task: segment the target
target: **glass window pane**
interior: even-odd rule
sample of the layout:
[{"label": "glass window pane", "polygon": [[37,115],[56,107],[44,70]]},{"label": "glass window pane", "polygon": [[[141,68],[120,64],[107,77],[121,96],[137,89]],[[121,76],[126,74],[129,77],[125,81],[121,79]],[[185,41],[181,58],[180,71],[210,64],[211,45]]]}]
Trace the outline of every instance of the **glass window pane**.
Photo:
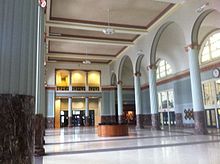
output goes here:
[{"label": "glass window pane", "polygon": [[214,105],[215,103],[215,98],[213,96],[213,92],[214,86],[212,82],[207,82],[203,84],[204,99],[204,104],[207,105]]},{"label": "glass window pane", "polygon": [[216,94],[217,104],[220,104],[220,80],[217,80],[216,83]]},{"label": "glass window pane", "polygon": [[220,56],[220,49],[213,51],[212,52],[212,58],[216,58]]}]

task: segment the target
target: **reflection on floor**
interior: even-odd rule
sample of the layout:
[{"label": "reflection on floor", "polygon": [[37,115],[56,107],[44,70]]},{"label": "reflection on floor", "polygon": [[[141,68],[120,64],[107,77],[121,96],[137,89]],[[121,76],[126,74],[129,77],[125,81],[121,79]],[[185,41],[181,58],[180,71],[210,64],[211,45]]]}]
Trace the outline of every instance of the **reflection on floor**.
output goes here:
[{"label": "reflection on floor", "polygon": [[81,164],[142,164],[146,163],[153,164],[220,164],[220,134],[218,130],[210,131],[210,135],[193,135],[192,129],[174,129],[158,131],[150,130],[149,129],[137,130],[134,128],[129,128],[129,136],[125,137],[97,137],[95,128],[81,128],[77,127],[77,128],[53,130],[46,130],[45,142],[46,141],[45,147],[46,153],[45,157],[35,159],[35,164],[72,164],[74,163]]}]

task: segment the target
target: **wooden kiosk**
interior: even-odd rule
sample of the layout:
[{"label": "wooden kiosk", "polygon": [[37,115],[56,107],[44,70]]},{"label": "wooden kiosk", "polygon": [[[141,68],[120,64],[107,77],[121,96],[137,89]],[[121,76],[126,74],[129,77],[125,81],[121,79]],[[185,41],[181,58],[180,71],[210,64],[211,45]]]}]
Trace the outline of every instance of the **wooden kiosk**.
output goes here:
[{"label": "wooden kiosk", "polygon": [[98,136],[103,137],[107,137],[122,136],[128,136],[128,125],[124,124],[101,124],[99,125],[98,126]]}]

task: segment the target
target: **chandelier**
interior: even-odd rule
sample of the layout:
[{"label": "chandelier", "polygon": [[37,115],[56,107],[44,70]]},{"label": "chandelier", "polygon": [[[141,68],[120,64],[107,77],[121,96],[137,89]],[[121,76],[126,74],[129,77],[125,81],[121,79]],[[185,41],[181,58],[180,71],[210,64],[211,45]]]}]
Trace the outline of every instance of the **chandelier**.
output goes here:
[{"label": "chandelier", "polygon": [[108,9],[108,24],[107,28],[106,28],[102,30],[105,35],[111,35],[115,33],[114,29],[110,27],[110,9]]}]

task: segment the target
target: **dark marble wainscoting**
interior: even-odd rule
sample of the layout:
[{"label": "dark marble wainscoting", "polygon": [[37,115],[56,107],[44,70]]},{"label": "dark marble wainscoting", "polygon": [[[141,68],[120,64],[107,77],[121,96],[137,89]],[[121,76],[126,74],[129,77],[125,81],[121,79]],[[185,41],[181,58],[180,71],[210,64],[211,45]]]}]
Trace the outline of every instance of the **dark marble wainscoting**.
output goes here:
[{"label": "dark marble wainscoting", "polygon": [[206,125],[205,115],[204,111],[195,111],[193,112],[194,114],[195,128],[194,133],[197,134],[208,134],[208,133]]},{"label": "dark marble wainscoting", "polygon": [[142,115],[143,119],[143,125],[146,126],[151,126],[152,125],[151,118],[151,114],[144,114]]},{"label": "dark marble wainscoting", "polygon": [[44,129],[45,131],[44,124],[44,118],[42,114],[36,114],[35,117],[35,148],[34,152],[35,156],[41,156],[45,154],[45,150],[43,146],[44,142]]},{"label": "dark marble wainscoting", "polygon": [[4,94],[0,94],[0,132],[0,164],[32,164],[33,162],[34,135],[34,96],[18,95]]},{"label": "dark marble wainscoting", "polygon": [[183,127],[183,117],[182,113],[175,113],[175,115],[176,127]]},{"label": "dark marble wainscoting", "polygon": [[152,128],[152,129],[157,130],[161,130],[160,125],[160,118],[159,113],[155,113],[157,114],[151,114]]},{"label": "dark marble wainscoting", "polygon": [[54,117],[49,117],[45,118],[45,120],[46,128],[50,129],[54,128]]},{"label": "dark marble wainscoting", "polygon": [[126,123],[126,120],[124,115],[119,115],[118,118],[118,123]]},{"label": "dark marble wainscoting", "polygon": [[183,127],[186,128],[194,128],[195,126],[195,124],[193,123],[189,123],[191,124],[183,124]]},{"label": "dark marble wainscoting", "polygon": [[116,119],[115,115],[111,115],[107,116],[101,116],[101,123],[116,123]]},{"label": "dark marble wainscoting", "polygon": [[143,129],[144,127],[144,116],[141,114],[137,115],[136,116],[136,128],[139,129]]}]

